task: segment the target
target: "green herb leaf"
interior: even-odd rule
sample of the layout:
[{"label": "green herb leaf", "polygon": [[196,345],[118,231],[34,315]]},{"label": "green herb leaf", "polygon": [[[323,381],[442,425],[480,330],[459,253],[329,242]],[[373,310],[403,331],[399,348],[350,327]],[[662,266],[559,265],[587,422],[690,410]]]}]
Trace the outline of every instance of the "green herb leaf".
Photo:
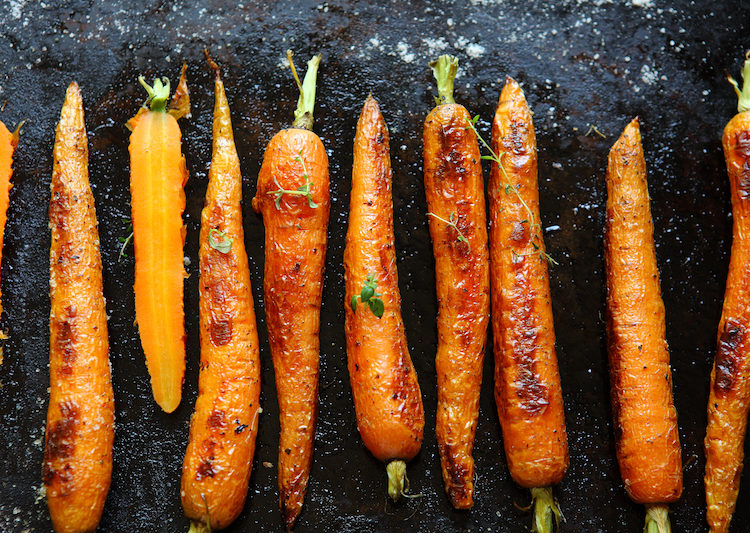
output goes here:
[{"label": "green herb leaf", "polygon": [[379,298],[373,298],[368,301],[369,307],[373,315],[374,315],[378,318],[382,318],[384,311],[384,305],[383,301]]},{"label": "green herb leaf", "polygon": [[373,273],[367,275],[364,283],[359,295],[354,295],[351,300],[352,311],[356,313],[357,305],[358,300],[366,304],[374,315],[379,318],[382,317],[384,309],[384,304],[380,297],[382,295],[376,292],[377,284],[377,279]]},{"label": "green herb leaf", "polygon": [[364,302],[367,302],[375,293],[374,289],[371,285],[367,284],[362,288],[360,295],[360,299]]},{"label": "green herb leaf", "polygon": [[[226,234],[217,229],[213,228],[209,232],[208,241],[209,245],[214,249],[218,251],[223,254],[228,254],[232,247],[233,239],[228,237]],[[218,237],[218,240],[215,238]]]}]

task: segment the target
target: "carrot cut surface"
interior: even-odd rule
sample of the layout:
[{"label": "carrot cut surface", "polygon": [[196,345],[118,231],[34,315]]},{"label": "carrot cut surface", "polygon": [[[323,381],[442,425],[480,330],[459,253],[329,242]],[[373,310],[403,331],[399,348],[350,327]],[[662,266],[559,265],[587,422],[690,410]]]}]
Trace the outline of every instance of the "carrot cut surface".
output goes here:
[{"label": "carrot cut surface", "polygon": [[75,81],[68,88],[55,138],[49,214],[51,233],[50,264],[50,395],[45,436],[45,448],[42,476],[53,526],[58,533],[84,533],[96,531],[110,486],[114,433],[114,405],[108,354],[107,321],[105,303],[102,291],[102,268],[94,200],[88,181],[88,151],[81,96]]},{"label": "carrot cut surface", "polygon": [[188,177],[184,156],[181,151],[181,133],[175,117],[164,110],[142,110],[131,123],[132,129],[129,148],[131,164],[131,205],[135,259],[135,281],[134,285],[136,320],[151,380],[154,398],[165,412],[173,412],[180,403],[185,366],[185,343],[183,293],[185,273],[183,248],[186,230],[182,218],[185,205],[184,186]]}]

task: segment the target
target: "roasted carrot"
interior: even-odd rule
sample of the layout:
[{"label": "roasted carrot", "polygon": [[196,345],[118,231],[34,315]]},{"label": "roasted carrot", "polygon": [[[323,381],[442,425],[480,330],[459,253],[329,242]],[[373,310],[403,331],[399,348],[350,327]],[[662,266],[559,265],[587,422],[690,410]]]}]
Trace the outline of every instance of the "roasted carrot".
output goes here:
[{"label": "roasted carrot", "polygon": [[490,241],[493,327],[495,367],[495,399],[502,430],[504,447],[511,475],[516,483],[531,490],[534,506],[533,530],[543,533],[552,531],[560,516],[552,494],[552,486],[560,483],[567,469],[569,458],[560,379],[557,361],[548,272],[548,261],[541,229],[537,172],[537,154],[535,133],[531,113],[521,88],[512,78],[506,78],[493,121],[490,147],[492,163],[489,185]]},{"label": "roasted carrot", "polygon": [[[15,131],[11,133],[4,124],[0,121],[0,260],[1,262],[5,226],[7,219],[7,211],[9,203],[9,192],[12,186],[11,180],[12,172],[13,154],[18,143],[21,124],[18,125]],[[2,313],[2,304],[0,300],[0,313]],[[3,362],[0,355],[0,363]]]},{"label": "roasted carrot", "polygon": [[665,316],[656,261],[645,163],[637,117],[625,129],[610,151],[606,179],[608,197],[605,239],[605,255],[607,290],[607,321],[611,395],[618,462],[627,493],[635,503],[645,504],[647,510],[645,531],[662,533],[670,531],[667,504],[678,500],[682,491],[682,464],[676,412],[673,401],[671,371],[666,337]]},{"label": "roasted carrot", "polygon": [[230,112],[218,66],[207,56],[208,61],[215,74],[215,98],[213,132],[213,153],[205,205],[202,214],[199,250],[200,277],[199,302],[201,357],[198,398],[190,427],[190,437],[183,465],[181,492],[182,505],[186,515],[192,519],[191,531],[195,533],[221,529],[233,522],[243,509],[246,497],[257,435],[260,393],[259,348],[247,255],[245,250],[241,208],[242,184],[239,159],[234,142]]},{"label": "roasted carrot", "polygon": [[423,436],[424,414],[419,384],[409,353],[402,317],[396,262],[391,185],[392,181],[388,131],[377,101],[370,95],[366,100],[359,119],[355,136],[349,223],[344,258],[346,293],[346,334],[349,372],[360,434],[367,448],[379,460],[387,463],[388,493],[395,501],[407,490],[406,463],[419,452]]},{"label": "roasted carrot", "polygon": [[167,413],[174,411],[180,403],[185,366],[185,342],[183,296],[183,286],[185,277],[183,247],[186,230],[182,220],[185,203],[184,186],[188,177],[184,157],[181,152],[181,133],[176,119],[189,115],[189,100],[184,65],[179,84],[171,104],[171,109],[167,111],[170,87],[168,78],[156,79],[153,87],[148,86],[142,76],[138,79],[149,95],[144,105],[128,125],[132,132],[129,147],[131,163],[131,205],[135,262],[135,304],[136,320],[156,402]]},{"label": "roasted carrot", "polygon": [[96,214],[88,177],[88,150],[81,96],[77,85],[74,81],[68,88],[55,137],[49,215],[51,234],[50,263],[50,396],[45,437],[45,449],[42,475],[53,525],[58,533],[77,533],[92,532],[97,528],[110,485],[114,431],[114,403],[109,364],[106,310],[102,290],[102,272]]},{"label": "roasted carrot", "polygon": [[439,95],[438,104],[425,119],[423,132],[424,154],[424,180],[435,263],[438,306],[438,343],[436,361],[438,396],[436,430],[445,488],[454,508],[465,509],[473,507],[474,465],[472,454],[477,424],[480,390],[489,316],[490,287],[484,188],[480,158],[476,134],[469,126],[471,118],[464,106],[454,103],[453,84],[458,62],[455,57],[444,55],[431,64],[437,83]]},{"label": "roasted carrot", "polygon": [[750,171],[750,51],[748,51],[742,74],[745,81],[741,92],[734,80],[730,78],[739,97],[738,112],[724,128],[723,145],[729,178],[734,222],[730,262],[722,313],[718,330],[718,345],[712,372],[708,412],[708,425],[705,440],[706,465],[705,470],[705,485],[707,508],[707,519],[711,532],[720,533],[727,532],[736,505],[743,462],[743,452],[750,401],[750,344],[747,339],[750,328],[750,310],[747,303],[750,298],[750,287],[747,282],[747,273],[750,268]]},{"label": "roasted carrot", "polygon": [[319,54],[309,61],[304,83],[300,83],[291,60],[291,52],[287,52],[300,94],[292,128],[279,131],[268,144],[258,178],[256,195],[252,202],[253,208],[262,215],[265,227],[265,277],[264,282],[267,325],[276,381],[281,427],[278,465],[280,506],[285,524],[290,530],[301,511],[311,466],[318,404],[319,332],[324,269],[330,201],[329,190],[328,159],[320,138],[312,132],[316,77],[320,59]]}]

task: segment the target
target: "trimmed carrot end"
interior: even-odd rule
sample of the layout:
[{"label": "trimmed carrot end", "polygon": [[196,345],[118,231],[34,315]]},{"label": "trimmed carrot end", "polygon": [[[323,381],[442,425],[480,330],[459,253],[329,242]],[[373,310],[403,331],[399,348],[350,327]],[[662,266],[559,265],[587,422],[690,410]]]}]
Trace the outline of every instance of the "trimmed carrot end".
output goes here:
[{"label": "trimmed carrot end", "polygon": [[554,497],[552,487],[543,487],[541,488],[532,488],[531,491],[534,513],[531,531],[534,533],[552,533],[559,530],[559,526],[562,516],[557,503]]},{"label": "trimmed carrot end", "polygon": [[665,504],[646,505],[646,516],[644,528],[644,533],[671,533],[671,527],[668,514],[668,506]]},{"label": "trimmed carrot end", "polygon": [[210,525],[201,522],[195,521],[191,521],[190,526],[188,533],[211,533],[211,529]]}]

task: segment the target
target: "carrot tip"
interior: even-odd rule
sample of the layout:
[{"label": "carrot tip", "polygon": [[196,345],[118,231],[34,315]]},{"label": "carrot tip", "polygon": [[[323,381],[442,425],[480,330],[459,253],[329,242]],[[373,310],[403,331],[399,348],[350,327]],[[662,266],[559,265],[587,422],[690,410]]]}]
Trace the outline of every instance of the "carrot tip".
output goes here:
[{"label": "carrot tip", "polygon": [[654,505],[646,505],[646,516],[644,528],[644,533],[671,533],[671,527],[668,514],[668,506],[665,504],[658,504]]},{"label": "carrot tip", "polygon": [[541,488],[531,488],[532,504],[534,508],[534,514],[531,532],[538,533],[552,533],[558,530],[561,519],[564,520],[554,497],[552,487],[545,487]]}]

